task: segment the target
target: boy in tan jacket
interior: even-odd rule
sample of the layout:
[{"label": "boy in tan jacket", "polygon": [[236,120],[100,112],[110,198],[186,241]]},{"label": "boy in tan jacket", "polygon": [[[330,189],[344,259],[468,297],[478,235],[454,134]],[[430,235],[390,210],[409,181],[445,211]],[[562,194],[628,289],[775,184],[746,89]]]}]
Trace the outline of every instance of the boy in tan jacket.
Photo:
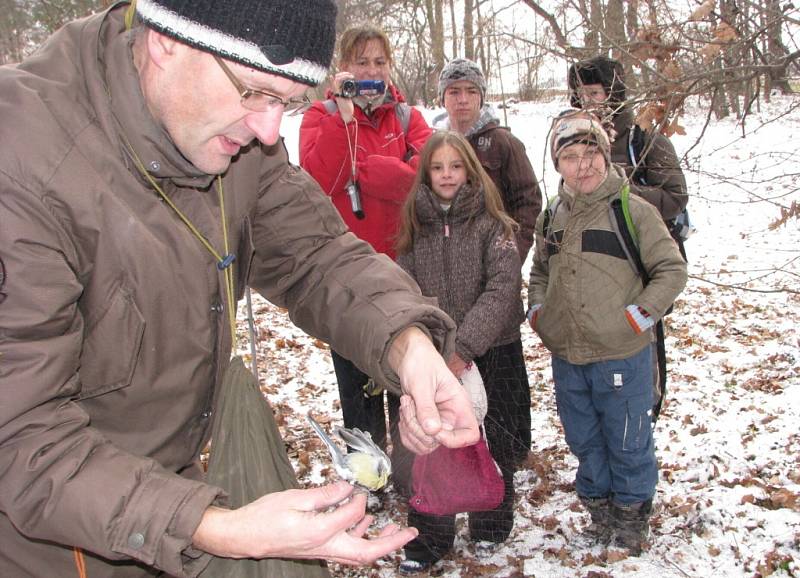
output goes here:
[{"label": "boy in tan jacket", "polygon": [[[630,193],[623,171],[610,162],[610,140],[598,120],[591,113],[570,111],[554,120],[550,143],[553,160],[562,177],[558,198],[537,220],[536,244],[529,288],[529,322],[551,353],[558,411],[569,447],[579,460],[576,482],[577,494],[592,516],[592,523],[586,533],[592,541],[627,548],[632,555],[640,554],[649,532],[649,518],[658,475],[651,424],[653,399],[652,328],[682,290],[687,278],[686,264],[654,206]],[[626,196],[632,223],[638,239],[638,252],[650,280],[645,284],[631,259],[610,206],[612,201]]]}]

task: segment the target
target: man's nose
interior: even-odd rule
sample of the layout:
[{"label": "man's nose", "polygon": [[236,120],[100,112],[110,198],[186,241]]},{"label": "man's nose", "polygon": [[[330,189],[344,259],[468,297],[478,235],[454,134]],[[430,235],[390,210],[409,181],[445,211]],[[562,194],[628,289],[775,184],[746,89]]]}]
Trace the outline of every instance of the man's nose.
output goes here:
[{"label": "man's nose", "polygon": [[245,126],[253,133],[260,142],[266,145],[271,145],[278,141],[279,134],[279,130],[284,110],[282,106],[269,107],[266,111],[260,112],[252,112],[245,116],[244,121]]}]

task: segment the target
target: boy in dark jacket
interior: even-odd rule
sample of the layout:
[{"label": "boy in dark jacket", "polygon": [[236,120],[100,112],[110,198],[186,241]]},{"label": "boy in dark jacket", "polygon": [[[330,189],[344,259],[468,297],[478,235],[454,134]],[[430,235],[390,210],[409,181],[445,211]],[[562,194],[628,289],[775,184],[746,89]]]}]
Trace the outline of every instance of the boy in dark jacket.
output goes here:
[{"label": "boy in dark jacket", "polygon": [[631,191],[654,205],[665,221],[675,218],[685,209],[688,201],[686,182],[673,146],[668,138],[656,130],[645,131],[644,142],[636,145],[641,151],[639,166],[633,167],[629,151],[631,140],[635,135],[634,116],[631,108],[626,102],[626,88],[622,63],[604,56],[597,56],[574,64],[569,68],[568,79],[570,94],[570,104],[575,108],[591,110],[600,116],[610,115],[615,133],[610,152],[611,162],[624,168],[627,175],[642,178],[631,178]]},{"label": "boy in dark jacket", "polygon": [[[452,130],[465,136],[472,147],[482,167],[491,178],[500,194],[505,210],[520,226],[515,236],[521,264],[524,264],[533,242],[535,221],[542,208],[542,195],[523,143],[506,128],[502,127],[492,106],[485,102],[487,86],[483,72],[475,62],[462,58],[455,58],[446,65],[440,74],[438,88],[440,101],[447,112],[434,120],[434,128]],[[519,464],[526,459],[531,445],[530,391],[527,381],[519,393],[520,405],[515,410],[518,414],[519,429],[515,443],[516,460]]]}]

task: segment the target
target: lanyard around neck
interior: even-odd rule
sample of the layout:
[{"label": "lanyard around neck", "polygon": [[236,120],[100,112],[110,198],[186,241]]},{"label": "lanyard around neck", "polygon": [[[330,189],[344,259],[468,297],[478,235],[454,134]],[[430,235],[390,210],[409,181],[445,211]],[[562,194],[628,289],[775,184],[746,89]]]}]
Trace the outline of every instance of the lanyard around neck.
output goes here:
[{"label": "lanyard around neck", "polygon": [[234,347],[236,342],[235,303],[234,298],[233,265],[236,255],[229,253],[229,243],[227,225],[225,215],[224,195],[221,175],[217,177],[217,186],[220,208],[220,215],[223,239],[224,256],[219,254],[200,231],[166,194],[161,187],[147,170],[126,137],[122,135],[136,167],[139,171],[201,243],[216,260],[217,269],[223,272],[224,276],[226,297],[228,302],[227,310],[230,327],[232,343]]}]

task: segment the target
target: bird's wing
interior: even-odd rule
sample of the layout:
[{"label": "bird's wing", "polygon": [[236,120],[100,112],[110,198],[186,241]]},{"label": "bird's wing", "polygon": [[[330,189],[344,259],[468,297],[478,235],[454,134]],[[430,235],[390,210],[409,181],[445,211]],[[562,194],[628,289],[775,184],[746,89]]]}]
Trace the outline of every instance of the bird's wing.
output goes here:
[{"label": "bird's wing", "polygon": [[371,434],[356,428],[351,429],[343,428],[336,426],[334,430],[348,446],[356,450],[374,454],[380,456],[386,456],[382,449],[371,439]]}]

